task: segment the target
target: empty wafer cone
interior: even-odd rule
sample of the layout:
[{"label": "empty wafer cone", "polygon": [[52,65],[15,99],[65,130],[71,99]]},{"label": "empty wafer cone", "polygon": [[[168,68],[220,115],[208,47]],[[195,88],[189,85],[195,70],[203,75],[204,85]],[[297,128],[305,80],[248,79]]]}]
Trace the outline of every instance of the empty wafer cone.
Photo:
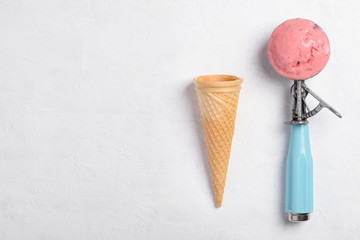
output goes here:
[{"label": "empty wafer cone", "polygon": [[198,101],[207,154],[210,172],[212,185],[215,197],[216,206],[221,208],[228,166],[230,155],[235,122],[238,100],[241,87],[242,79],[235,76],[227,75],[210,75],[197,77],[194,80]]}]

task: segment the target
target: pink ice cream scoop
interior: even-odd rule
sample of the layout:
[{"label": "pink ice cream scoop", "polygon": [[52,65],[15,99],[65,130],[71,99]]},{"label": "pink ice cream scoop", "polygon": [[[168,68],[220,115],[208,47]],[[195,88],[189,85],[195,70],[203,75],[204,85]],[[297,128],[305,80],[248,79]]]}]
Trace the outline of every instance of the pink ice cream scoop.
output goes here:
[{"label": "pink ice cream scoop", "polygon": [[311,21],[305,19],[297,18],[288,20],[279,25],[273,32],[268,43],[267,51],[269,60],[271,64],[277,73],[287,78],[295,80],[304,80],[318,74],[324,67],[328,61],[330,54],[330,47],[328,39],[325,33],[318,25]]}]

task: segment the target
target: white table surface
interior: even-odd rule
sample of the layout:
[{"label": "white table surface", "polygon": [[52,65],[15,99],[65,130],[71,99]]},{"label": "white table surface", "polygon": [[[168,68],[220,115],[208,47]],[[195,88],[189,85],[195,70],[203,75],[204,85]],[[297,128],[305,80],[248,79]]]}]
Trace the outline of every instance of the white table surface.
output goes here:
[{"label": "white table surface", "polygon": [[[360,239],[360,130],[359,126],[360,6],[360,1],[292,1],[282,0],[226,1],[204,0],[187,1],[173,0],[123,0],[39,1],[1,0],[0,5],[0,240],[99,239],[297,239]],[[314,211],[311,221],[298,224],[288,223],[284,211],[284,174],[289,128],[282,123],[289,119],[290,109],[288,92],[292,82],[278,76],[267,62],[266,43],[273,29],[284,20],[297,17],[312,19],[327,32],[331,45],[331,57],[325,69],[306,84],[344,115],[340,120],[326,109],[310,120],[311,145],[314,162]],[[215,209],[195,93],[192,83],[193,76],[220,73],[242,76],[244,80],[239,102],[234,139],[222,209]]]}]

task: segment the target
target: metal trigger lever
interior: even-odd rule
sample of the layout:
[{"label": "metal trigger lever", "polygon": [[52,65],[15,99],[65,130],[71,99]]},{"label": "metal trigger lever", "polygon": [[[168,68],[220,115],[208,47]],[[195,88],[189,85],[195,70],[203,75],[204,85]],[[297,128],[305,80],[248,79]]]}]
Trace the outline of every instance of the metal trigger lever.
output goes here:
[{"label": "metal trigger lever", "polygon": [[305,91],[311,95],[316,99],[320,102],[319,103],[314,109],[310,111],[305,113],[306,118],[312,117],[313,116],[319,112],[323,107],[327,108],[337,116],[337,117],[342,118],[342,115],[338,112],[332,107],[328,104],[315,93],[308,87],[303,83],[302,86]]}]

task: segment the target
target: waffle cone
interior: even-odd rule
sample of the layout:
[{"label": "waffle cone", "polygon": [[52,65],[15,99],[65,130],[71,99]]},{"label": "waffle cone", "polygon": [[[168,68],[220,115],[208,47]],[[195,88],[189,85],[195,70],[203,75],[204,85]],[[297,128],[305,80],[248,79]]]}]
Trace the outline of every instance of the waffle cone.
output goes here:
[{"label": "waffle cone", "polygon": [[221,208],[223,196],[230,155],[235,122],[238,100],[241,87],[240,86],[243,80],[235,76],[227,75],[210,75],[197,77],[194,80],[198,101],[207,154],[211,178],[212,185],[215,197],[216,206]]}]

